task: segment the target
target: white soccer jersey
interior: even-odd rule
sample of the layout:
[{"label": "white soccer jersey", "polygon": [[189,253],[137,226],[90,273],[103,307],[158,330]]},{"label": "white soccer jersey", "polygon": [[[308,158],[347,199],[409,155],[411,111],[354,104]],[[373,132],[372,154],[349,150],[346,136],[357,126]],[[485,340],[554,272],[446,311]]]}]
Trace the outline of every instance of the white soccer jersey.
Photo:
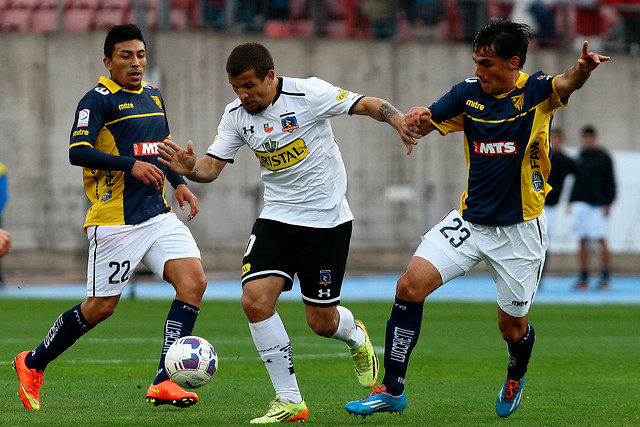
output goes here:
[{"label": "white soccer jersey", "polygon": [[315,77],[304,79],[279,77],[279,87],[273,103],[258,114],[249,114],[238,99],[227,105],[218,128],[218,134],[206,154],[231,163],[240,147],[245,144],[252,149],[260,164],[264,186],[264,205],[259,217],[296,225],[320,228],[329,228],[354,219],[345,196],[347,185],[346,170],[329,121],[331,117],[347,113],[363,95],[347,91]]}]

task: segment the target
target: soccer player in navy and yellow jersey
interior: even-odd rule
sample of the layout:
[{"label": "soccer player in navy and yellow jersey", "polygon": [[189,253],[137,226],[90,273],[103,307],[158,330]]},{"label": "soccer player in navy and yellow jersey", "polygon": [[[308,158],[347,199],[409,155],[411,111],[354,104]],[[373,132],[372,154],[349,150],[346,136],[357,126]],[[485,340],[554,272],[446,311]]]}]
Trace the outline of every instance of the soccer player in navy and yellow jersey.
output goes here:
[{"label": "soccer player in navy and yellow jersey", "polygon": [[167,170],[158,160],[157,144],[170,135],[162,97],[159,90],[142,81],[146,65],[146,45],[139,28],[133,24],[110,27],[104,45],[104,63],[111,77],[101,77],[98,85],[87,93],[79,103],[71,133],[69,159],[72,164],[83,167],[84,187],[91,204],[84,225],[89,241],[89,256],[86,300],[60,315],[40,345],[31,351],[24,351],[15,357],[13,365],[18,375],[20,398],[27,409],[40,409],[39,394],[45,368],[92,328],[112,314],[132,273],[141,261],[175,288],[176,296],[170,308],[164,328],[164,340],[157,375],[147,392],[147,401],[155,405],[168,404],[180,407],[190,406],[198,402],[197,393],[187,392],[169,379],[164,367],[164,358],[169,345],[180,337],[192,334],[206,282],[198,247],[189,230],[172,211],[164,197],[165,175],[175,190],[175,194],[181,208],[185,210],[185,202],[191,206],[188,221],[198,213],[197,199],[186,186],[183,178]]},{"label": "soccer player in navy and yellow jersey", "polygon": [[443,135],[453,131],[463,131],[468,171],[467,187],[462,196],[459,210],[451,212],[429,231],[425,233],[404,275],[398,280],[395,301],[387,326],[384,357],[385,375],[383,383],[364,399],[348,403],[345,408],[349,413],[366,416],[378,412],[401,412],[406,408],[405,379],[410,355],[418,340],[425,298],[443,284],[469,271],[481,261],[485,262],[496,284],[497,296],[498,325],[507,346],[510,361],[506,377],[496,403],[496,412],[501,417],[507,417],[517,409],[522,396],[525,375],[535,339],[535,331],[528,321],[528,315],[541,273],[548,241],[543,210],[545,197],[550,189],[547,180],[550,170],[548,135],[552,116],[556,109],[567,104],[569,96],[583,85],[593,69],[610,58],[589,51],[585,40],[578,63],[562,74],[553,76],[540,72],[530,75],[521,71],[526,59],[530,29],[527,25],[493,18],[478,33],[473,44],[473,59],[476,64],[475,77],[461,82],[428,108],[414,107],[404,116],[410,135],[418,138],[436,129]]}]

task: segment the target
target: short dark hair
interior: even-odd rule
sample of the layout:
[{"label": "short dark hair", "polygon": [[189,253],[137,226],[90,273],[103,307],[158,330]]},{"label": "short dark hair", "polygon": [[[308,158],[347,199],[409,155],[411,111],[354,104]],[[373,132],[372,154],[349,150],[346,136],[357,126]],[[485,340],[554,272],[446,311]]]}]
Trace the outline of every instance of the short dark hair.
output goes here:
[{"label": "short dark hair", "polygon": [[229,55],[226,65],[226,71],[230,76],[235,77],[252,69],[254,70],[257,77],[263,80],[267,75],[270,70],[274,69],[274,61],[268,49],[264,46],[258,43],[252,42],[248,42],[236,46]]},{"label": "short dark hair", "polygon": [[556,133],[562,137],[564,136],[564,133],[562,129],[560,128],[552,128],[550,132],[552,133]]},{"label": "short dark hair", "polygon": [[109,28],[104,43],[104,57],[111,59],[116,45],[118,43],[130,40],[140,40],[146,48],[146,43],[139,27],[135,24],[125,24],[121,25],[114,25]]},{"label": "short dark hair", "polygon": [[587,125],[583,127],[582,132],[583,135],[588,134],[592,135],[596,135],[597,133],[595,127],[592,125]]},{"label": "short dark hair", "polygon": [[516,23],[506,19],[496,18],[489,20],[481,30],[477,34],[473,42],[473,50],[476,54],[483,50],[490,53],[494,53],[505,62],[509,61],[513,56],[517,56],[520,60],[518,69],[522,69],[526,61],[528,46],[531,33],[531,28],[528,24]]}]

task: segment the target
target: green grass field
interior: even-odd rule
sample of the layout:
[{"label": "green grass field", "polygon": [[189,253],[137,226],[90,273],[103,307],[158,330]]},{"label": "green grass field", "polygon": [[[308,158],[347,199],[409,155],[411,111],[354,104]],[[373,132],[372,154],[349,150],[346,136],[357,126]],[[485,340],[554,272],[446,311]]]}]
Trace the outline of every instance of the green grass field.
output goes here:
[{"label": "green grass field", "polygon": [[[506,420],[495,416],[495,399],[504,378],[507,362],[506,347],[497,330],[495,304],[449,303],[427,303],[420,340],[412,355],[407,384],[408,407],[402,415],[383,413],[364,419],[347,414],[343,407],[347,401],[363,397],[367,392],[358,386],[345,345],[339,342],[315,336],[306,325],[302,303],[284,303],[277,306],[293,343],[297,378],[310,411],[309,423],[330,426],[359,425],[510,425],[514,426],[589,425],[640,425],[640,319],[638,306],[577,306],[537,305],[529,318],[536,328],[537,337],[521,408]],[[17,352],[37,346],[59,314],[78,302],[51,300],[4,300],[0,302],[0,426],[53,425],[138,425],[193,425],[214,426],[247,424],[250,419],[263,414],[273,396],[272,386],[253,345],[239,302],[204,302],[194,333],[212,341],[220,357],[219,371],[211,383],[198,391],[201,401],[192,408],[155,407],[145,402],[145,392],[153,377],[162,340],[162,328],[169,301],[122,301],[113,317],[102,323],[48,367],[40,396],[42,411],[24,410],[17,395],[17,380],[9,363]],[[346,303],[366,323],[375,345],[381,350],[390,303]]]}]

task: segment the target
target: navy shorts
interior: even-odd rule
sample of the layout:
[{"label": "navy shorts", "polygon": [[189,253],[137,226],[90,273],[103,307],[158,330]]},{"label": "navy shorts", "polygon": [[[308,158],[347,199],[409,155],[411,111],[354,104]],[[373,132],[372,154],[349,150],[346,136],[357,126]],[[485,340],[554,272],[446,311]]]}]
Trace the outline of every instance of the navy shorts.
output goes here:
[{"label": "navy shorts", "polygon": [[303,300],[306,304],[316,306],[333,306],[339,304],[341,287],[345,271],[352,229],[352,220],[332,228],[314,228],[294,225],[258,218],[254,224],[243,259],[242,274],[242,284],[258,279],[274,275],[286,278],[285,291],[292,290],[294,275],[298,275]]}]

